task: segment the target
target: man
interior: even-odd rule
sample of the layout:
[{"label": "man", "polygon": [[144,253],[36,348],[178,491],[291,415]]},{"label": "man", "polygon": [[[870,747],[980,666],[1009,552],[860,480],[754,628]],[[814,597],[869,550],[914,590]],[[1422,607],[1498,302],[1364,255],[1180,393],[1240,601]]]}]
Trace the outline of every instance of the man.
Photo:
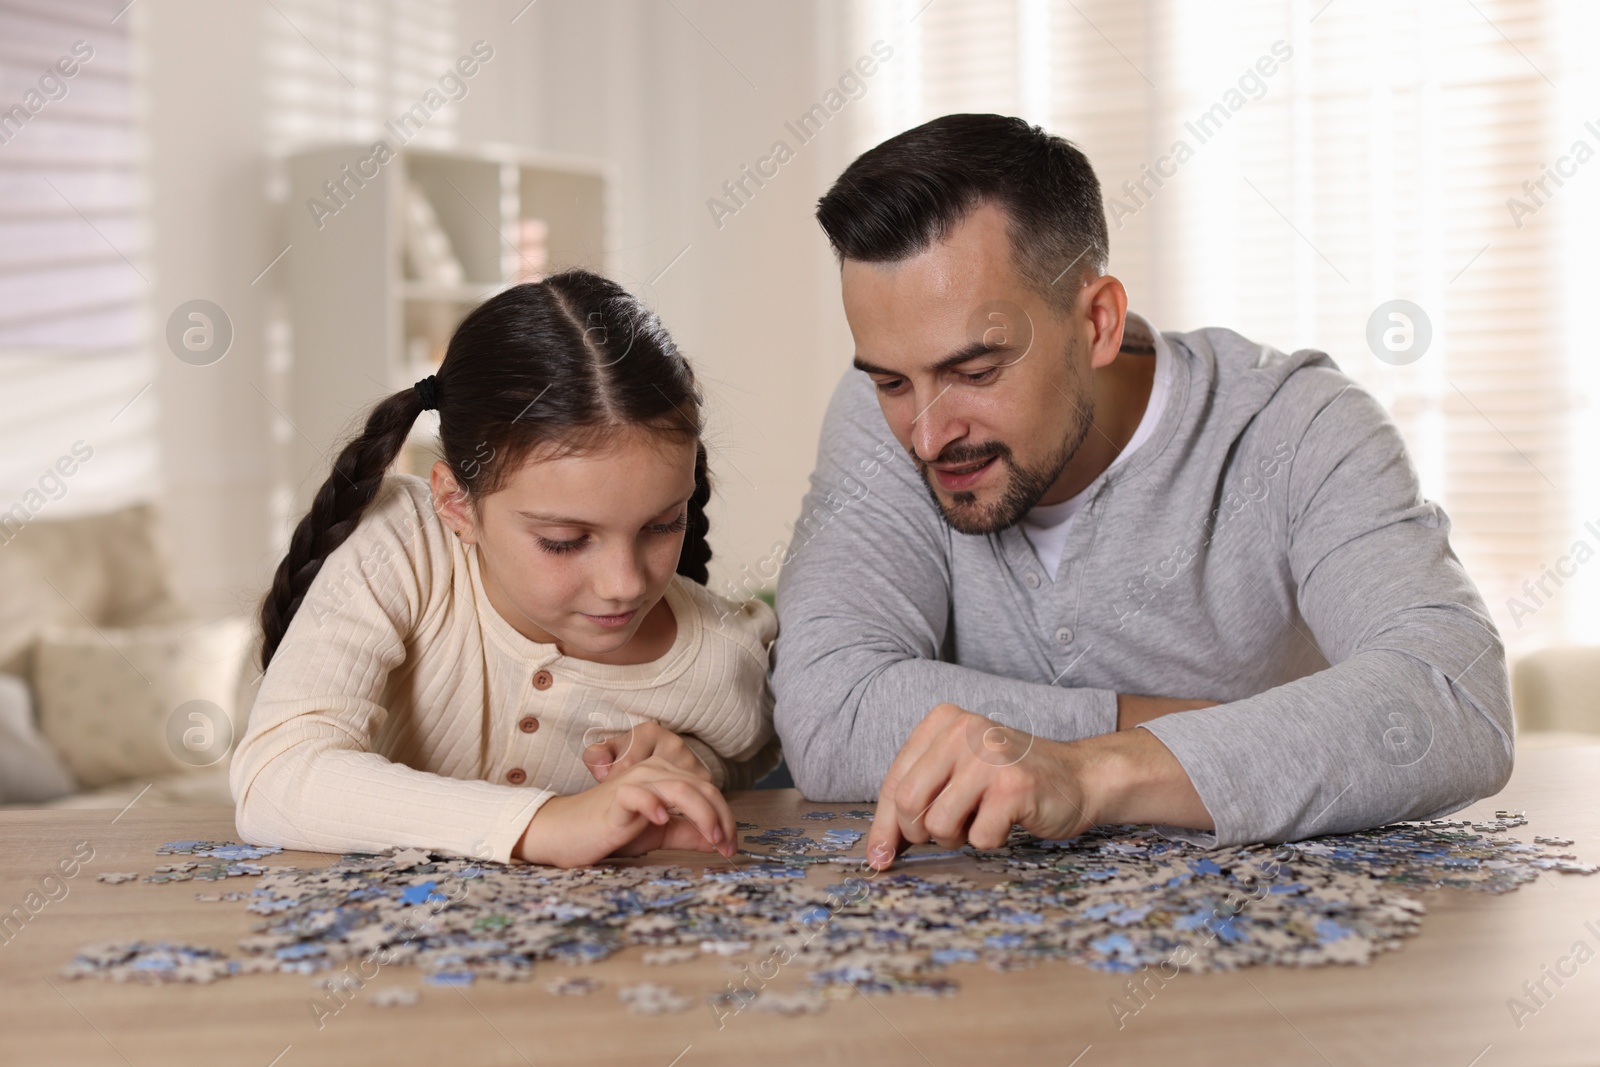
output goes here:
[{"label": "man", "polygon": [[1378,403],[1315,350],[1285,354],[1220,328],[1162,335],[1128,309],[1124,286],[1105,272],[1108,242],[1097,178],[1075,146],[1012,117],[952,114],[897,136],[856,159],[819,203],[817,217],[841,262],[843,302],[857,351],[826,412],[816,468],[780,583],[775,719],[796,784],[810,799],[879,801],[868,843],[872,863],[885,867],[909,843],[997,847],[1015,824],[1046,839],[1073,836],[1098,823],[1154,823],[1189,829],[1202,844],[1278,841],[1445,814],[1500,789],[1512,769],[1513,731],[1503,646],[1479,595],[1448,545],[1448,518],[1423,496],[1397,430]]}]

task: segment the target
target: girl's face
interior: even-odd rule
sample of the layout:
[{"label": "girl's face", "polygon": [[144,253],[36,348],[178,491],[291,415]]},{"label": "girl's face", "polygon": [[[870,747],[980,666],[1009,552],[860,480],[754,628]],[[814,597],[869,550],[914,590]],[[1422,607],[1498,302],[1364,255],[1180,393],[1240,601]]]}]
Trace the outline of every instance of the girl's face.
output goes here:
[{"label": "girl's face", "polygon": [[532,641],[557,644],[564,654],[593,658],[620,653],[633,639],[675,574],[687,523],[688,501],[694,490],[695,442],[642,429],[624,431],[595,451],[553,457],[537,450],[494,493],[469,502],[445,461],[437,462],[432,471],[433,497],[440,516],[465,544],[476,544],[486,592],[498,613]]}]

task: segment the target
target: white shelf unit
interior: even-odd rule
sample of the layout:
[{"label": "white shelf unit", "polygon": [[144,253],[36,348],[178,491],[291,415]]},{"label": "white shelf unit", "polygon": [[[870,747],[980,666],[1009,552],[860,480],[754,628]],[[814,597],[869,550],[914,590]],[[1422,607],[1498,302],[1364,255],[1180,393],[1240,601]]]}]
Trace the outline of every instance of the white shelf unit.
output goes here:
[{"label": "white shelf unit", "polygon": [[[546,275],[576,265],[604,273],[608,249],[615,247],[615,172],[604,163],[493,147],[473,151],[399,148],[387,163],[375,164],[371,144],[328,145],[298,153],[289,159],[290,203],[288,294],[293,353],[287,416],[293,424],[291,470],[296,486],[295,515],[302,514],[342,442],[358,431],[373,402],[432,373],[455,326],[473,307],[512,284],[521,266],[517,243],[521,219],[541,219],[548,225]],[[460,285],[417,280],[406,273],[404,178],[424,192],[464,271]],[[424,476],[436,453],[436,417],[424,413],[398,466]],[[310,201],[338,210],[317,216]],[[323,183],[343,184],[336,201]]]}]

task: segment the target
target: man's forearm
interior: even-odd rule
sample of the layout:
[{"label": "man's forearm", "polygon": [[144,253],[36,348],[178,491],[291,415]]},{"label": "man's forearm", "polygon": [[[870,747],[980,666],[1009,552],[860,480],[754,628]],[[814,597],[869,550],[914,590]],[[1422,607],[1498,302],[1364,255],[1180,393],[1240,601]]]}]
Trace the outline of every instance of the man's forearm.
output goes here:
[{"label": "man's forearm", "polygon": [[[1217,824],[1217,844],[1293,840],[1409,819],[1436,818],[1498,790],[1510,772],[1511,753],[1497,723],[1509,723],[1509,700],[1481,709],[1438,669],[1394,651],[1376,650],[1354,656],[1331,668],[1250,697],[1216,707],[1157,718],[1138,731],[1154,734],[1186,768]],[[1487,653],[1474,670],[1490,673]],[[1458,680],[1465,673],[1452,665]]]},{"label": "man's forearm", "polygon": [[1216,706],[1216,702],[1207,700],[1144,696],[1129,694],[1117,694],[1117,730],[1128,730],[1167,714]]},{"label": "man's forearm", "polygon": [[1095,824],[1121,824],[1152,823],[1201,830],[1214,830],[1214,821],[1180,762],[1155,735],[1144,729],[1128,729],[1064,744],[1063,750],[1082,770],[1089,809],[1086,813]]}]

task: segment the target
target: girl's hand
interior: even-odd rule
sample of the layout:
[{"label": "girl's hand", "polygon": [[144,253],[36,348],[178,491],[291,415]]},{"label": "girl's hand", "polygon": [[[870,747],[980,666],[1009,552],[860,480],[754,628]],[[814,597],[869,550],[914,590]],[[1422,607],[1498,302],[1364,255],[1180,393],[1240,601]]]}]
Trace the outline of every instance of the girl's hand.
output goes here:
[{"label": "girl's hand", "polygon": [[724,797],[708,780],[660,757],[650,757],[625,769],[611,772],[605,781],[577,795],[550,797],[531,820],[514,854],[529,862],[568,868],[593,863],[615,854],[635,855],[658,848],[678,848],[732,855],[736,849],[735,822]]},{"label": "girl's hand", "polygon": [[679,735],[655,722],[643,722],[626,732],[585,747],[582,758],[597,781],[602,782],[617,774],[654,757],[661,759],[708,782],[712,780],[711,772]]}]

